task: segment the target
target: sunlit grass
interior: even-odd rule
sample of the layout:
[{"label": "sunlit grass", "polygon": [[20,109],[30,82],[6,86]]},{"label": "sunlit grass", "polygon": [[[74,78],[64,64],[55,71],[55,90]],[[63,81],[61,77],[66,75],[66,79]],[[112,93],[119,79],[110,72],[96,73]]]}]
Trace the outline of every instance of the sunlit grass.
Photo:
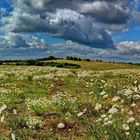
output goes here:
[{"label": "sunlit grass", "polygon": [[[135,66],[119,64],[112,64],[100,62],[83,62],[70,61],[81,65],[81,69],[62,69],[46,67],[10,66],[6,66],[0,67],[1,74],[0,75],[0,140],[6,140],[14,137],[19,140],[34,140],[32,139],[41,140],[70,140],[74,139],[79,140],[121,140],[122,138],[125,140],[139,140],[140,136],[140,116],[139,112],[140,104],[140,70]],[[103,70],[112,70],[110,71],[101,71]],[[131,70],[132,66],[134,70]]]}]

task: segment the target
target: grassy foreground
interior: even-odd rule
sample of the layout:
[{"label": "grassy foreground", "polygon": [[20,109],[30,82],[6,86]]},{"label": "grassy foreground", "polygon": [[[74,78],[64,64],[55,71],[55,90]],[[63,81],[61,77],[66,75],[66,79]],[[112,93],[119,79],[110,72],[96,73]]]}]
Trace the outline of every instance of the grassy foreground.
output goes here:
[{"label": "grassy foreground", "polygon": [[83,61],[79,62],[75,61],[57,60],[53,60],[56,62],[65,62],[78,64],[82,67],[79,69],[64,69],[47,67],[29,66],[0,66],[0,140],[139,140],[140,136],[140,67],[127,64],[115,64],[104,62],[89,62]]}]

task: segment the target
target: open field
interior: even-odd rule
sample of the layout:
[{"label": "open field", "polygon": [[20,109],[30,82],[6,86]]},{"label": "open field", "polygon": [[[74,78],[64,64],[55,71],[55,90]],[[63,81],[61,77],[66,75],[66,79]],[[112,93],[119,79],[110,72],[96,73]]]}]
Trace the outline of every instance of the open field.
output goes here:
[{"label": "open field", "polygon": [[91,61],[92,62],[84,61],[79,61],[67,60],[63,60],[59,59],[61,60],[50,60],[50,62],[66,63],[66,62],[80,65],[82,70],[96,70],[100,71],[104,70],[102,71],[107,70],[126,69],[140,69],[140,66],[136,65],[129,64],[119,63],[111,63],[107,62]]},{"label": "open field", "polygon": [[65,62],[78,64],[82,67],[79,69],[67,69],[51,67],[27,66],[0,66],[0,140],[74,140],[139,140],[140,136],[140,66],[125,64],[116,64],[104,62],[69,61],[63,60],[55,60],[52,62]]}]

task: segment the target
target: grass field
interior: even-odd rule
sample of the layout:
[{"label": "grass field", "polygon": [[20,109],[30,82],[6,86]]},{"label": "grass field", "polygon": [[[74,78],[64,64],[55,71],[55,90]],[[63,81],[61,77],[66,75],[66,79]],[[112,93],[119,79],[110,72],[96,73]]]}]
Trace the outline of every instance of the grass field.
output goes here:
[{"label": "grass field", "polygon": [[92,62],[85,61],[81,61],[65,60],[50,60],[50,62],[66,63],[66,62],[80,65],[82,70],[99,70],[97,71],[105,70],[109,70],[124,69],[140,69],[140,66],[136,65],[127,64],[121,63],[111,63],[107,62],[91,61]]},{"label": "grass field", "polygon": [[125,64],[116,64],[104,62],[68,61],[66,60],[55,60],[52,62],[65,62],[78,64],[82,67],[79,69],[67,69],[51,67],[27,66],[0,66],[0,140],[139,140],[140,138],[140,66]]}]

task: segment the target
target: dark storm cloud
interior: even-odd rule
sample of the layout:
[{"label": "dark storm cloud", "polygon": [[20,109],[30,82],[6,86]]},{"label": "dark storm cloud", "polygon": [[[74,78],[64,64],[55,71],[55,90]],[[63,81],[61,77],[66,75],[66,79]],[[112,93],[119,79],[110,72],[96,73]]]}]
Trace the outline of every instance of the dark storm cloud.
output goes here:
[{"label": "dark storm cloud", "polygon": [[26,0],[15,0],[15,7],[21,7],[19,8],[30,13],[38,13],[42,14],[47,11],[53,13],[55,13],[57,9],[70,9],[75,11],[83,15],[90,16],[90,18],[100,20],[98,21],[103,22],[111,24],[125,24],[129,20],[130,14],[133,9],[135,6],[135,1],[133,0],[110,0],[68,0]]},{"label": "dark storm cloud", "polygon": [[123,29],[128,24],[131,13],[133,10],[131,7],[135,5],[134,0],[95,0],[13,0],[13,4],[14,10],[11,17],[7,17],[10,18],[4,20],[9,22],[5,27],[5,29],[14,32],[45,32],[53,36],[57,36],[62,38],[68,40],[93,47],[106,48],[114,47],[114,46],[110,32],[119,31]]},{"label": "dark storm cloud", "polygon": [[[137,0],[14,0],[10,1],[13,8],[13,11],[6,16],[6,8],[1,10],[5,16],[0,19],[1,26],[0,31],[6,32],[0,38],[0,54],[4,54],[3,48],[7,50],[7,54],[9,57],[11,52],[13,57],[15,53],[15,57],[26,58],[30,55],[33,57],[45,57],[50,55],[59,56],[65,57],[70,55],[74,56],[78,56],[84,58],[88,58],[95,59],[93,58],[125,57],[128,61],[130,56],[132,58],[139,59],[140,49],[140,42],[122,42],[115,45],[112,39],[112,34],[116,32],[121,32],[127,29],[128,25],[132,22],[139,25],[140,21],[140,13],[136,10],[138,5]],[[44,32],[52,36],[58,37],[62,38],[66,40],[72,40],[67,42],[63,45],[47,45],[43,38],[42,40],[27,34],[34,34],[38,32],[43,33]]]}]

